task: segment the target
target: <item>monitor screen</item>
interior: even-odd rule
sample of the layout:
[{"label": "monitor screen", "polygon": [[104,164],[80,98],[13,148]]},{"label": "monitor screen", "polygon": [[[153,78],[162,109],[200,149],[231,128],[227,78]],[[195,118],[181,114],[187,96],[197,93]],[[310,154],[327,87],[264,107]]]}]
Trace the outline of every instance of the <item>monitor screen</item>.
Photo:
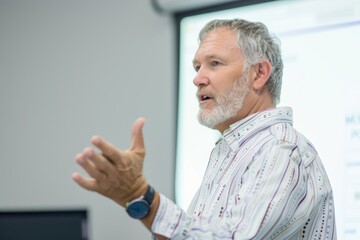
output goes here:
[{"label": "monitor screen", "polygon": [[198,46],[198,32],[209,21],[216,18],[223,19],[239,18],[262,22],[281,40],[284,66],[282,93],[279,106],[289,106],[293,108],[294,120],[294,127],[308,138],[315,146],[326,168],[334,192],[337,226],[339,239],[360,239],[360,177],[360,118],[360,78],[358,73],[360,50],[360,2],[356,0],[293,0],[289,1],[271,1],[193,15],[184,14],[178,18],[179,46],[179,76],[177,124],[176,167],[176,188],[175,192],[176,202],[186,210],[192,198],[199,187],[212,149],[220,136],[219,132],[201,126],[197,121],[198,103],[195,96],[196,88],[192,81],[195,75],[192,65],[192,61]]},{"label": "monitor screen", "polygon": [[75,211],[0,211],[0,240],[78,240],[89,240],[88,235],[87,212],[84,210],[79,210]]}]

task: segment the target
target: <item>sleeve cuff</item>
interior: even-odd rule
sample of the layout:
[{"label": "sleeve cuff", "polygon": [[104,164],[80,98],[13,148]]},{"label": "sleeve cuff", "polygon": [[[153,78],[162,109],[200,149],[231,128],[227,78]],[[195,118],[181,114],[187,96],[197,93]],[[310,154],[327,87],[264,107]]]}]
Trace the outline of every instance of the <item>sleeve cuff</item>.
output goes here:
[{"label": "sleeve cuff", "polygon": [[166,237],[171,238],[179,233],[183,227],[186,220],[185,212],[178,206],[173,202],[166,197],[159,193],[160,197],[160,201],[157,213],[156,213],[151,229],[153,233],[161,235]]}]

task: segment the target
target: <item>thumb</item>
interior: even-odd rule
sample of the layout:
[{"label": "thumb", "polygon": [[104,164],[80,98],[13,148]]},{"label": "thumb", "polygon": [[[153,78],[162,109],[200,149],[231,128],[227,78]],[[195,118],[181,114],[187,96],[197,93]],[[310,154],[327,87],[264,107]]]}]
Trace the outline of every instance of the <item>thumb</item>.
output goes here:
[{"label": "thumb", "polygon": [[145,149],[145,147],[143,135],[143,127],[145,123],[145,119],[141,117],[142,118],[138,118],[134,123],[132,127],[132,131],[131,144],[130,150],[137,152],[143,152]]}]

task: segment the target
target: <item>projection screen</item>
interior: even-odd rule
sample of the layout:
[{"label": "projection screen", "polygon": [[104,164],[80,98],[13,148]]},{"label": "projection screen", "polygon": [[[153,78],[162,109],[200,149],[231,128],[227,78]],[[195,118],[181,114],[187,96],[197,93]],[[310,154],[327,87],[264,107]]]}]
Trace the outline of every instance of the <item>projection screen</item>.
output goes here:
[{"label": "projection screen", "polygon": [[205,23],[214,18],[241,18],[265,23],[271,32],[281,39],[284,64],[283,86],[280,106],[292,106],[294,113],[294,126],[314,144],[326,168],[334,191],[338,234],[338,239],[360,239],[360,95],[360,78],[358,73],[360,50],[360,2],[353,0],[294,0],[290,1],[275,1],[250,5],[207,13],[182,17],[178,22],[179,32],[179,72],[176,169],[176,202],[186,210],[201,181],[211,151],[220,136],[218,132],[201,126],[197,121],[198,104],[195,97],[196,89],[192,82],[195,75],[192,65],[192,61],[198,46],[198,33]]}]

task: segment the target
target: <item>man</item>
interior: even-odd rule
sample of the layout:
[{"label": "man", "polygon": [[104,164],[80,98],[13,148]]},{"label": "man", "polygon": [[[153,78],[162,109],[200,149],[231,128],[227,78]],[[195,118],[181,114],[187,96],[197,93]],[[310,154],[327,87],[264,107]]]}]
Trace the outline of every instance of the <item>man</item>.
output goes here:
[{"label": "man", "polygon": [[198,89],[197,96],[200,106],[198,120],[204,125],[222,132],[222,138],[213,149],[203,181],[190,206],[186,213],[166,197],[154,191],[145,180],[142,171],[145,150],[142,132],[144,119],[140,118],[134,124],[132,132],[132,143],[130,149],[126,151],[119,150],[104,139],[97,136],[93,137],[92,142],[101,152],[100,154],[88,148],[75,158],[91,177],[87,179],[77,173],[73,173],[73,179],[82,187],[108,197],[127,209],[130,216],[140,219],[149,230],[159,239],[336,239],[335,217],[332,190],[324,168],[314,148],[309,141],[292,127],[292,109],[287,107],[275,108],[279,101],[283,67],[279,43],[269,33],[265,25],[237,19],[232,20],[215,20],[208,23],[199,34],[200,44],[193,61],[193,65],[197,74],[193,82]]}]

